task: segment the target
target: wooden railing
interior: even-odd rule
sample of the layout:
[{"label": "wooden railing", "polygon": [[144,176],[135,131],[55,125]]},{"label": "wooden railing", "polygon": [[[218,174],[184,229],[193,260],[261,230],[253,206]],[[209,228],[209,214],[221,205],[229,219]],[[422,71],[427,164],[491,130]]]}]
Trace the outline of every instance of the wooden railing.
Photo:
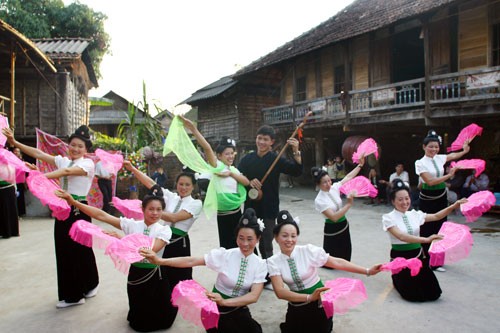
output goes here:
[{"label": "wooden railing", "polygon": [[[424,107],[426,102],[425,93],[426,89],[425,78],[411,80],[367,89],[348,91],[348,98],[339,94],[327,97],[298,102],[294,104],[284,105],[262,109],[264,123],[274,125],[300,121],[308,110],[312,110],[314,115],[310,118],[319,121],[327,121],[346,117],[344,101],[349,100],[349,114],[355,115],[364,112],[376,113],[380,111],[395,110],[409,110]],[[429,77],[430,87],[429,105],[431,109],[447,103],[460,103],[468,101],[493,99],[500,98],[499,86],[500,76],[500,66],[478,70],[466,71],[433,76]]]}]

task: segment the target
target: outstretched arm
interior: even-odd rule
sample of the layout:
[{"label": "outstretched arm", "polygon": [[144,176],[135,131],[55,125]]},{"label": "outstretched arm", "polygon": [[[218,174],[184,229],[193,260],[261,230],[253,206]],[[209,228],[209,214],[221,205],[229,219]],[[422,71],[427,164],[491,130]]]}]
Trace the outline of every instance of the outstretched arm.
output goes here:
[{"label": "outstretched arm", "polygon": [[281,275],[275,275],[270,277],[272,283],[273,289],[277,297],[280,299],[286,300],[290,302],[301,302],[306,303],[318,300],[320,297],[321,292],[325,291],[329,289],[325,287],[316,289],[314,293],[310,295],[308,294],[303,294],[292,291],[285,287],[284,283],[282,279]]},{"label": "outstretched arm", "polygon": [[148,189],[152,187],[156,184],[154,180],[133,166],[131,162],[129,160],[125,160],[123,163],[123,167],[125,167],[128,171],[132,172],[137,179]]},{"label": "outstretched arm", "polygon": [[140,249],[139,253],[145,257],[150,262],[156,265],[160,265],[165,266],[181,268],[187,268],[197,266],[201,266],[205,265],[205,261],[203,257],[198,257],[188,256],[184,257],[164,258],[159,258],[153,250],[147,249]]},{"label": "outstretched arm", "polygon": [[354,198],[354,196],[352,193],[348,195],[346,204],[340,209],[337,211],[332,210],[334,209],[329,208],[322,212],[324,216],[332,221],[336,221],[346,214],[348,210],[352,207]]},{"label": "outstretched arm", "polygon": [[406,243],[430,243],[434,240],[438,240],[443,238],[442,236],[438,235],[435,234],[428,237],[414,236],[407,233],[403,232],[396,226],[391,226],[388,230],[393,236],[402,241]]},{"label": "outstretched arm", "polygon": [[251,288],[250,292],[244,295],[237,297],[226,299],[222,298],[222,296],[218,293],[211,292],[207,292],[206,294],[208,298],[216,303],[221,306],[232,307],[237,307],[249,305],[257,302],[262,292],[264,287],[264,283],[254,283]]},{"label": "outstretched arm", "polygon": [[363,155],[359,160],[359,164],[344,177],[340,182],[343,184],[348,181],[357,176],[362,168],[363,168],[365,162],[365,158]]},{"label": "outstretched arm", "polygon": [[459,200],[458,200],[454,203],[436,213],[432,214],[427,214],[425,220],[425,222],[430,222],[437,221],[445,217],[450,214],[453,210],[457,208],[462,204],[467,202],[467,199],[463,198]]},{"label": "outstretched arm", "polygon": [[461,152],[457,152],[451,153],[446,155],[446,160],[447,162],[459,159],[470,151],[469,141],[465,141],[463,145],[463,149]]},{"label": "outstretched arm", "polygon": [[195,137],[197,141],[203,149],[205,153],[208,162],[212,167],[216,167],[217,163],[217,159],[215,154],[213,150],[210,145],[192,122],[192,121],[182,116],[178,117],[183,121],[184,127],[190,130],[191,132]]},{"label": "outstretched arm", "polygon": [[5,128],[1,131],[7,138],[9,144],[20,149],[24,153],[32,157],[43,161],[52,165],[55,165],[55,157],[44,152],[36,148],[25,145],[15,140],[13,131],[9,128]]},{"label": "outstretched arm", "polygon": [[55,193],[57,196],[67,201],[71,205],[77,208],[89,216],[100,221],[107,223],[118,229],[121,229],[120,223],[120,219],[109,214],[95,207],[90,206],[82,203],[74,199],[70,194],[66,192],[58,189]]},{"label": "outstretched arm", "polygon": [[61,168],[57,170],[50,172],[46,173],[45,176],[49,179],[55,179],[60,178],[66,176],[86,176],[87,172],[83,169],[82,168],[77,166],[72,166],[74,167]]},{"label": "outstretched arm", "polygon": [[350,262],[344,259],[330,256],[325,266],[354,273],[360,274],[364,274],[368,276],[375,275],[380,272],[381,264],[375,265],[369,268],[366,268]]}]

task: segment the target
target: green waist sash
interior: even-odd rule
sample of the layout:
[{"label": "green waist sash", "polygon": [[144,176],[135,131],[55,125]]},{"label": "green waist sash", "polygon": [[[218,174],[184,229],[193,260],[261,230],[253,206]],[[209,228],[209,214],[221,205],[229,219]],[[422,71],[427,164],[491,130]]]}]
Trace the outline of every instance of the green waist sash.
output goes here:
[{"label": "green waist sash", "polygon": [[325,219],[325,223],[328,223],[333,224],[342,222],[346,221],[346,219],[345,215],[343,216],[336,221],[333,221],[329,219]]},{"label": "green waist sash", "polygon": [[234,297],[232,297],[227,295],[217,290],[215,286],[214,286],[212,290],[212,292],[217,293],[221,295],[223,299],[229,299]]},{"label": "green waist sash", "polygon": [[308,288],[303,290],[295,291],[293,291],[302,294],[312,294],[315,290],[319,288],[324,287],[324,285],[321,279],[316,283],[316,284],[311,287]]},{"label": "green waist sash", "polygon": [[425,183],[422,184],[422,189],[429,190],[438,190],[446,188],[446,184],[444,182],[436,185],[428,185]]},{"label": "green waist sash", "polygon": [[415,250],[421,248],[421,244],[419,243],[408,243],[406,244],[392,244],[392,249],[398,251],[404,251]]},{"label": "green waist sash", "polygon": [[149,263],[139,262],[135,263],[131,263],[133,264],[131,265],[139,268],[148,269],[153,269],[157,267],[157,265]]},{"label": "green waist sash", "polygon": [[85,196],[80,196],[72,194],[71,195],[73,198],[74,199],[77,201],[86,201],[87,199],[87,197]]},{"label": "green waist sash", "polygon": [[171,227],[171,230],[173,234],[180,236],[186,236],[188,233],[184,231],[174,227]]}]

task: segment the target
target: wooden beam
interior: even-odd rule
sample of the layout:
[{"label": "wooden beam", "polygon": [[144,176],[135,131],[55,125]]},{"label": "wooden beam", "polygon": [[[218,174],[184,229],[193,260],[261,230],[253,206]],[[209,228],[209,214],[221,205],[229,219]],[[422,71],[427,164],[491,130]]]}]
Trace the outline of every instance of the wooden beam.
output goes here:
[{"label": "wooden beam", "polygon": [[430,45],[429,36],[429,25],[426,19],[422,26],[423,37],[424,49],[424,56],[425,78],[425,106],[424,113],[426,120],[426,124],[431,115],[430,101],[431,97],[431,84],[430,80],[431,70]]},{"label": "wooden beam", "polygon": [[10,78],[11,83],[10,98],[11,99],[10,106],[10,111],[9,120],[10,126],[11,128],[15,128],[15,67],[16,59],[15,46],[13,41],[11,44],[11,60],[10,58],[11,66],[11,74]]}]

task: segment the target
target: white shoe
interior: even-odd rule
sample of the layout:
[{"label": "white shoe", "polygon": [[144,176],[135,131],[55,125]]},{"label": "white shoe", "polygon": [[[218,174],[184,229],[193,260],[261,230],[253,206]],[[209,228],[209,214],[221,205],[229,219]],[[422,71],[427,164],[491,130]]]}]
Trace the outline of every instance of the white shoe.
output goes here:
[{"label": "white shoe", "polygon": [[91,290],[84,294],[85,298],[89,298],[93,297],[97,295],[98,289],[99,286],[96,286],[95,288]]},{"label": "white shoe", "polygon": [[72,303],[64,301],[60,301],[56,304],[56,308],[64,308],[73,306],[77,305],[81,305],[85,303],[85,299],[83,298],[76,302],[72,302]]},{"label": "white shoe", "polygon": [[438,267],[434,269],[436,270],[434,271],[442,272],[446,272],[446,269],[443,267]]}]

